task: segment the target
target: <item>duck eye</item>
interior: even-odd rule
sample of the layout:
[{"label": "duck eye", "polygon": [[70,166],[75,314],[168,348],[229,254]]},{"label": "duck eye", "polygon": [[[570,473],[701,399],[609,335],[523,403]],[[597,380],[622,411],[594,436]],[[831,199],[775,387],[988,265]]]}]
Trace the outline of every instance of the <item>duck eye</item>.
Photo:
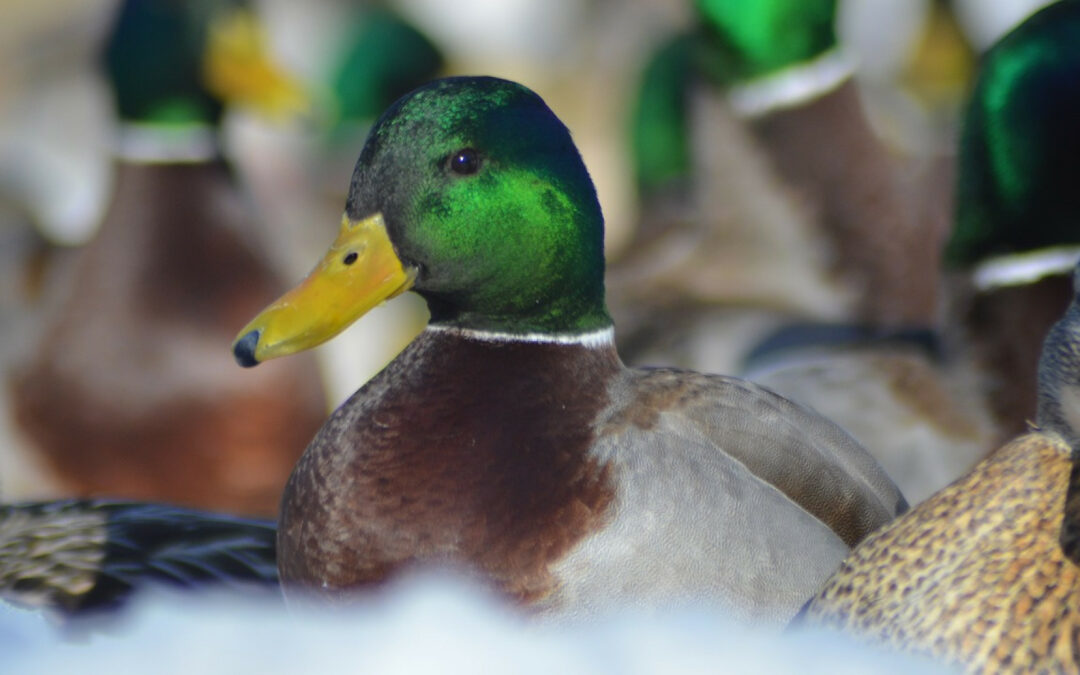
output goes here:
[{"label": "duck eye", "polygon": [[478,153],[469,147],[458,151],[451,156],[449,161],[450,169],[455,173],[462,175],[469,175],[474,174],[478,171],[480,164],[480,159]]},{"label": "duck eye", "polygon": [[351,265],[357,261],[359,255],[355,252],[350,252],[345,255],[342,261],[346,265]]}]

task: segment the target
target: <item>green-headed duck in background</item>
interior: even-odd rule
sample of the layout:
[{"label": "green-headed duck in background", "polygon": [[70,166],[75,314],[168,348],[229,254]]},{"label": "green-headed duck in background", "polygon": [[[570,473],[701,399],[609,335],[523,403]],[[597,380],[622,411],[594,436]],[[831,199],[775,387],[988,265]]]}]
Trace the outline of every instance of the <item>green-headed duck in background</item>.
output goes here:
[{"label": "green-headed duck in background", "polygon": [[1036,373],[1042,338],[1072,294],[1072,267],[1080,255],[1080,196],[1074,188],[1076,175],[1074,158],[1080,149],[1080,136],[1070,115],[1080,114],[1080,50],[1074,41],[1080,37],[1080,9],[1070,0],[1033,15],[1024,25],[998,42],[983,58],[979,79],[966,111],[958,158],[955,224],[943,253],[950,288],[948,313],[978,369],[985,374],[991,408],[1009,434],[1020,433],[1035,413]]},{"label": "green-headed duck in background", "polygon": [[712,313],[756,307],[788,319],[859,322],[893,326],[926,325],[933,320],[937,289],[935,270],[941,232],[935,234],[906,163],[894,157],[869,125],[853,78],[854,68],[836,38],[836,0],[742,2],[699,0],[693,4],[696,26],[664,45],[646,69],[634,109],[632,128],[633,162],[643,210],[643,241],[613,268],[611,283],[617,321],[625,311],[631,330],[622,337],[634,363],[664,353],[693,368],[713,365],[697,339],[653,337],[643,316],[662,314],[686,333],[709,333],[693,326],[695,313],[708,325]]},{"label": "green-headed duck in background", "polygon": [[[878,458],[915,504],[958,477],[1002,441],[1021,432],[1035,415],[1036,372],[1042,338],[1071,294],[1070,272],[1080,254],[1080,231],[1070,225],[1080,211],[1080,202],[1070,185],[1072,154],[1077,146],[1069,115],[1080,110],[1080,97],[1072,83],[1080,69],[1080,54],[1071,48],[1076,10],[1067,4],[1026,24],[986,52],[964,115],[958,150],[954,229],[944,249],[945,315],[941,321],[942,336],[931,350],[897,349],[895,345],[836,341],[760,350],[744,375],[821,411],[853,434]],[[1044,29],[1053,16],[1064,25]]]},{"label": "green-headed duck in background", "polygon": [[324,78],[327,83],[327,123],[311,163],[321,191],[333,194],[333,209],[337,210],[343,197],[342,186],[347,185],[355,160],[354,148],[363,142],[372,124],[387,107],[404,94],[439,76],[446,63],[441,50],[427,35],[383,3],[375,3],[347,12],[342,21],[347,24],[327,58]]},{"label": "green-headed duck in background", "polygon": [[734,369],[756,336],[791,321],[840,321],[891,327],[927,326],[935,319],[940,241],[948,221],[943,208],[925,192],[911,159],[894,156],[870,126],[854,80],[854,67],[836,38],[836,0],[737,2],[730,0],[696,0],[694,27],[665,44],[645,69],[632,120],[633,161],[642,205],[642,238],[624,258],[614,262],[609,279],[613,315],[626,329],[619,340],[630,363],[664,358],[695,369]]}]

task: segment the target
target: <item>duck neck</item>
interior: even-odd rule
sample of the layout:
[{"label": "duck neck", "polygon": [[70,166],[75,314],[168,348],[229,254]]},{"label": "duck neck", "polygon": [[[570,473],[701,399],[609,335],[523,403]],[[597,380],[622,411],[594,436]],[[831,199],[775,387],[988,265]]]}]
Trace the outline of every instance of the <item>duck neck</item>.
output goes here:
[{"label": "duck neck", "polygon": [[427,302],[433,327],[459,330],[463,334],[486,335],[502,335],[527,341],[574,341],[583,336],[612,333],[612,322],[603,299],[603,282],[598,281],[599,291],[578,290],[592,284],[570,284],[570,290],[544,302],[537,301],[536,307],[526,311],[529,302],[521,301],[506,302],[504,298],[465,303],[457,299],[451,300],[442,295],[420,291]]},{"label": "duck neck", "polygon": [[[609,333],[583,336],[579,339],[535,339],[477,330],[429,326],[383,371],[362,391],[378,402],[364,419],[381,419],[387,425],[409,427],[406,435],[420,442],[397,446],[390,450],[405,466],[418,467],[449,462],[457,472],[473,476],[478,467],[506,479],[483,494],[462,495],[458,498],[488,503],[473,503],[477,513],[505,512],[506,504],[529,497],[518,490],[529,484],[537,495],[554,495],[561,480],[556,474],[579,475],[594,443],[594,425],[610,403],[611,386],[623,369]],[[401,416],[400,411],[421,406],[420,416]],[[455,429],[453,437],[447,437],[446,429]]]},{"label": "duck neck", "polygon": [[174,124],[146,123],[127,121],[118,126],[114,143],[114,156],[121,162],[137,164],[197,164],[215,161],[222,158],[217,125],[193,122]]},{"label": "duck neck", "polygon": [[468,328],[445,324],[430,324],[426,330],[433,335],[441,335],[492,344],[518,344],[561,345],[601,350],[614,349],[614,329],[611,325],[591,331],[555,333],[534,333],[508,332],[475,328]]},{"label": "duck neck", "polygon": [[778,110],[754,119],[752,129],[779,177],[805,201],[833,255],[832,272],[864,298],[854,309],[857,320],[890,325],[927,325],[934,321],[939,283],[934,273],[940,247],[937,235],[926,236],[925,215],[917,200],[908,199],[897,178],[898,163],[890,156],[867,121],[854,84],[849,78],[836,88],[798,107]]},{"label": "duck neck", "polygon": [[735,113],[743,118],[754,119],[782,110],[799,108],[827,95],[851,81],[854,70],[853,62],[841,50],[833,48],[805,62],[795,64],[776,72],[734,85],[728,90],[728,100]]},{"label": "duck neck", "polygon": [[610,329],[578,335],[519,335],[476,329],[429,325],[387,369],[394,390],[406,397],[415,397],[417,392],[438,392],[438,396],[448,396],[455,406],[480,410],[491,407],[485,415],[507,415],[499,418],[516,425],[536,425],[538,430],[558,426],[558,419],[564,415],[586,415],[579,428],[585,428],[607,402],[609,383],[623,368],[616,351]]},{"label": "duck neck", "polygon": [[101,228],[86,255],[87,276],[111,280],[112,291],[132,294],[127,300],[115,299],[147,315],[180,315],[215,325],[242,325],[251,309],[251,301],[237,301],[248,292],[253,297],[273,297],[278,285],[262,262],[258,247],[250,242],[256,228],[244,199],[237,189],[228,164],[218,156],[202,161],[164,162],[134,162],[122,159],[117,162],[114,192]]}]

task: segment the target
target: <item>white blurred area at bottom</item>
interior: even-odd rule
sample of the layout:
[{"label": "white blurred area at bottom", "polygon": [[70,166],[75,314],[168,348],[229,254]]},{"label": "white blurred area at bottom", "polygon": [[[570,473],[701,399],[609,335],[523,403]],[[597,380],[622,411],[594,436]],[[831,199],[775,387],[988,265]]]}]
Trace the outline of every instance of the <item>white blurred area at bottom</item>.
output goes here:
[{"label": "white blurred area at bottom", "polygon": [[583,621],[534,621],[471,583],[450,575],[425,573],[404,579],[344,609],[286,609],[276,597],[153,592],[145,594],[106,630],[65,641],[38,614],[0,604],[0,650],[4,655],[4,672],[10,675],[74,672],[84,675],[137,673],[178,674],[339,672],[348,673],[525,673],[792,673],[809,674],[949,672],[927,660],[876,650],[837,633],[806,629],[781,634],[739,626],[706,605],[647,612],[630,609]]}]

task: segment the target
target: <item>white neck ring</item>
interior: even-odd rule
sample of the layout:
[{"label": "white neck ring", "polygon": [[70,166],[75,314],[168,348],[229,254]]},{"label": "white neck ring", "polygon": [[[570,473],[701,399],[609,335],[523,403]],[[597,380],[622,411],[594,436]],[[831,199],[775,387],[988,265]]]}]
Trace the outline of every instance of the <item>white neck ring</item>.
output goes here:
[{"label": "white neck ring", "polygon": [[216,128],[210,125],[190,123],[181,125],[143,124],[129,122],[121,125],[118,131],[115,143],[114,154],[117,158],[131,163],[155,164],[200,163],[210,161],[220,156],[220,152]]},{"label": "white neck ring", "polygon": [[1006,287],[1026,285],[1054,275],[1071,274],[1080,258],[1080,246],[1060,246],[993,257],[978,264],[971,275],[975,289],[984,292]]},{"label": "white neck ring", "polygon": [[780,71],[733,87],[729,90],[728,99],[734,111],[743,118],[755,118],[779,110],[798,106],[817,98],[837,88],[852,76],[854,69],[851,59],[839,49],[832,49],[811,61],[791,66]]},{"label": "white neck ring", "polygon": [[600,348],[609,346],[614,344],[614,328],[610,326],[596,331],[574,334],[514,333],[465,328],[435,324],[429,324],[425,330],[434,332],[450,334],[481,341],[509,343],[513,342],[522,343],[578,345],[590,348]]}]

